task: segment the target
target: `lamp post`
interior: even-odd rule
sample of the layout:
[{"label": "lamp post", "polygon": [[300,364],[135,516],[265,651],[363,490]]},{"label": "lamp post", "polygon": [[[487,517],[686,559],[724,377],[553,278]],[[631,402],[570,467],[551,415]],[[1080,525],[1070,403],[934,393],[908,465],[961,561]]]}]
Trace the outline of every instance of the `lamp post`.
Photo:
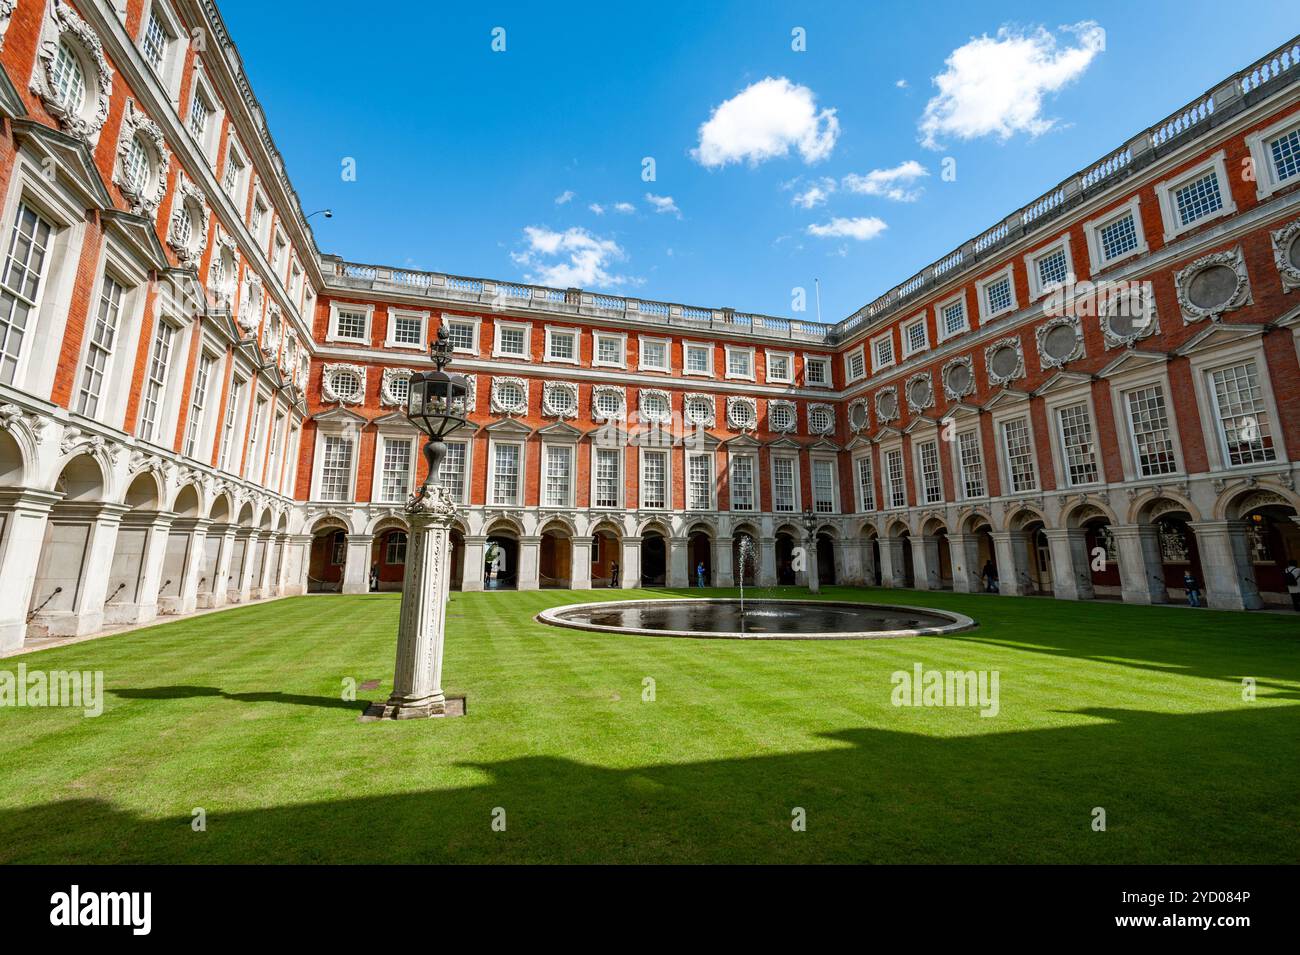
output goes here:
[{"label": "lamp post", "polygon": [[816,537],[819,521],[818,517],[811,508],[806,508],[803,512],[803,523],[806,534],[806,570],[810,592],[815,594],[820,593],[820,586],[817,556],[817,544]]},{"label": "lamp post", "polygon": [[375,703],[367,710],[366,717],[404,719],[442,716],[450,712],[441,685],[446,608],[451,567],[449,530],[457,509],[445,487],[435,483],[438,466],[448,451],[444,438],[467,424],[464,405],[468,387],[464,377],[443,371],[452,354],[446,326],[441,326],[429,352],[437,370],[417,373],[411,377],[406,415],[427,437],[423,450],[428,469],[424,482],[405,505],[410,525],[400,617],[393,693],[385,704]]}]

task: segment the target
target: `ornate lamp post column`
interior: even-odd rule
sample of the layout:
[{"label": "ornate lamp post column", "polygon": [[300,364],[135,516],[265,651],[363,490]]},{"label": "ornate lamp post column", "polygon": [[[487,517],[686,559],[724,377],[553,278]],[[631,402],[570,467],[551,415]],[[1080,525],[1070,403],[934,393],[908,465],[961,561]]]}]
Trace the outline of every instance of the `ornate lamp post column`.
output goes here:
[{"label": "ornate lamp post column", "polygon": [[410,525],[400,617],[393,693],[386,703],[372,703],[365,715],[371,718],[411,719],[460,714],[451,712],[441,686],[446,606],[449,592],[450,558],[449,530],[457,509],[446,489],[435,482],[438,466],[448,451],[443,438],[467,424],[463,407],[468,387],[463,377],[442,371],[450,359],[451,347],[444,324],[429,352],[438,370],[412,375],[406,413],[428,438],[423,450],[428,469],[424,483],[406,504]]},{"label": "ornate lamp post column", "polygon": [[820,593],[820,586],[817,553],[817,544],[816,535],[819,522],[818,517],[812,509],[808,508],[803,511],[803,523],[806,534],[806,570],[810,592],[815,594]]}]

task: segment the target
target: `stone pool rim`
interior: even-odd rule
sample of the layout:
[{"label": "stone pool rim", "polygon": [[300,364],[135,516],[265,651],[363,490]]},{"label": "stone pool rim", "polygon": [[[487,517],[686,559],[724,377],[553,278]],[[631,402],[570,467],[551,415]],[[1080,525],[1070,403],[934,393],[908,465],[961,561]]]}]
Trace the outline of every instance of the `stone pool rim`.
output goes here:
[{"label": "stone pool rim", "polygon": [[677,597],[599,601],[559,605],[543,610],[534,616],[535,621],[553,626],[590,632],[659,637],[674,637],[692,639],[780,640],[862,640],[951,635],[975,629],[979,625],[973,618],[957,612],[913,605],[791,598],[754,598],[745,600],[745,604],[798,604],[842,607],[864,610],[907,611],[949,619],[951,623],[942,626],[873,631],[795,633],[745,633],[737,631],[704,632],[600,625],[565,619],[563,615],[574,611],[600,609],[608,610],[628,606],[713,603],[739,604],[739,598],[683,598]]}]

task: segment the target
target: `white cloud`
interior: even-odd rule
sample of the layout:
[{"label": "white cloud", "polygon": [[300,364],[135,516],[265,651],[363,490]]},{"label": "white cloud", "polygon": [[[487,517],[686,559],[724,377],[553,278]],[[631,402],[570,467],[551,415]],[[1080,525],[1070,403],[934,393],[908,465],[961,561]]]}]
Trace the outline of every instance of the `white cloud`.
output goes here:
[{"label": "white cloud", "polygon": [[900,89],[905,89],[909,87],[908,80],[901,78],[895,82],[895,86]]},{"label": "white cloud", "polygon": [[843,179],[844,188],[855,193],[878,196],[901,202],[915,201],[923,190],[915,185],[918,180],[929,175],[929,171],[916,160],[907,160],[894,167],[887,169],[874,169],[864,175],[848,174]]},{"label": "white cloud", "polygon": [[660,196],[650,193],[646,193],[645,198],[654,208],[656,213],[665,214],[672,214],[681,219],[681,213],[674,200],[671,196]]},{"label": "white cloud", "polygon": [[604,206],[598,203],[591,203],[588,207],[590,211],[599,216],[604,214],[605,210]]},{"label": "white cloud", "polygon": [[1056,121],[1042,114],[1044,94],[1056,92],[1083,74],[1097,55],[1105,50],[1105,31],[1092,20],[1059,29],[1076,37],[1075,45],[1058,46],[1057,37],[1043,27],[1026,33],[1004,25],[993,39],[985,34],[954,50],[945,62],[946,70],[932,79],[940,92],[928,102],[919,124],[922,143],[928,148],[941,148],[940,137],[951,136],[965,140],[993,134],[1004,140],[1021,131],[1036,137],[1050,129]]},{"label": "white cloud", "polygon": [[568,203],[575,197],[575,193],[571,190],[567,190],[556,197],[554,201],[556,205],[563,205]]},{"label": "white cloud", "polygon": [[830,195],[836,191],[837,185],[835,180],[827,176],[817,181],[810,183],[792,197],[792,204],[806,210],[814,208],[826,202]]},{"label": "white cloud", "polygon": [[887,228],[887,223],[876,217],[864,217],[850,218],[836,217],[824,224],[812,224],[807,227],[807,234],[821,238],[849,238],[861,241],[869,240],[878,236]]},{"label": "white cloud", "polygon": [[609,272],[609,264],[625,259],[624,250],[613,240],[597,236],[580,227],[574,227],[561,232],[538,226],[529,226],[523,230],[526,247],[522,250],[511,254],[512,261],[527,270],[525,277],[527,281],[546,286],[592,288],[616,286],[626,283],[628,278]]},{"label": "white cloud", "polygon": [[784,77],[766,77],[743,90],[714,109],[710,118],[699,127],[699,144],[690,154],[704,167],[716,168],[744,161],[754,165],[769,159],[788,156],[792,146],[807,164],[829,156],[839,135],[839,123],[834,109],[817,110],[814,93],[807,87],[794,84]]},{"label": "white cloud", "polygon": [[613,207],[615,212],[622,214],[630,214],[635,211],[635,207],[632,203],[626,202],[618,202]]}]

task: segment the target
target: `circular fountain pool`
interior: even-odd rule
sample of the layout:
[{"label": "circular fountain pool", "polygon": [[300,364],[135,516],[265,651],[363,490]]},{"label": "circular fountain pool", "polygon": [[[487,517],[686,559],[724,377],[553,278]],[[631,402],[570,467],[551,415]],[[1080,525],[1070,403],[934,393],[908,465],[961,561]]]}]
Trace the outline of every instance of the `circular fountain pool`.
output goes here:
[{"label": "circular fountain pool", "polygon": [[957,613],[905,606],[809,600],[757,599],[745,600],[743,613],[738,599],[652,599],[648,600],[598,602],[556,607],[538,614],[537,620],[551,625],[586,630],[656,636],[779,640],[784,639],[825,640],[841,639],[870,639],[947,634],[974,628],[975,620]]}]

